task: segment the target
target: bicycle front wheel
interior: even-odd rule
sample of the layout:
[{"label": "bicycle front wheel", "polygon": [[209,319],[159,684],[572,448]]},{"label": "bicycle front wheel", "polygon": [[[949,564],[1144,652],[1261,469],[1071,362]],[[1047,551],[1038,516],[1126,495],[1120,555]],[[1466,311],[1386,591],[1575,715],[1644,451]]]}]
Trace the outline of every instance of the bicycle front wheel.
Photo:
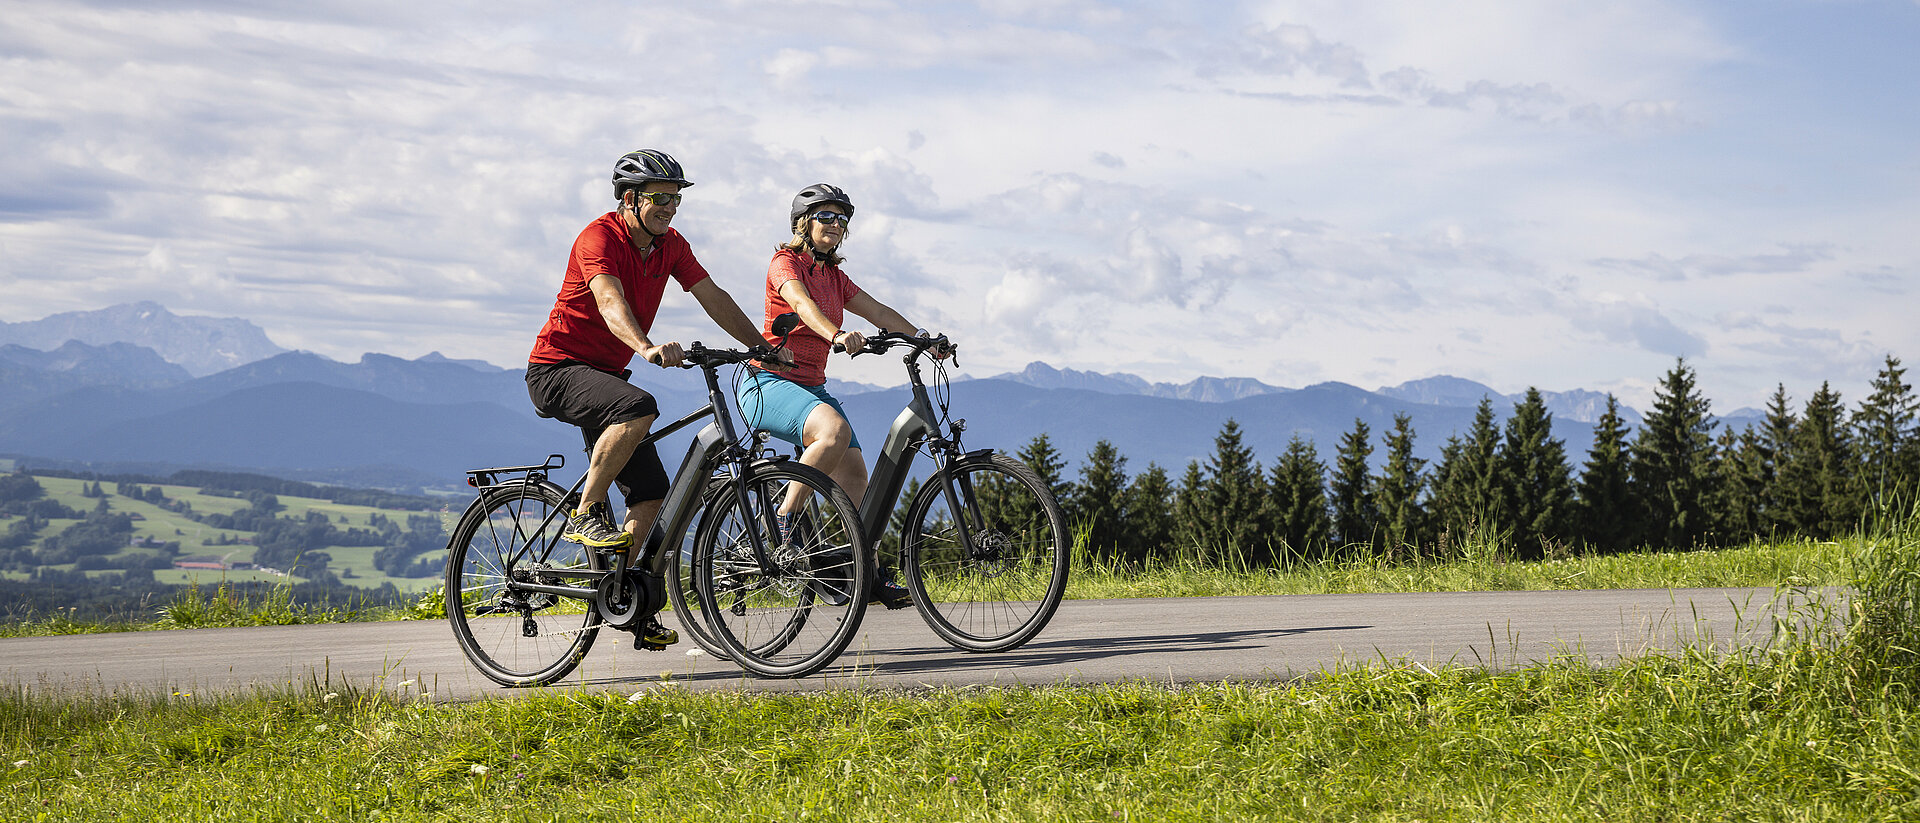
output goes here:
[{"label": "bicycle front wheel", "polygon": [[[728,480],[704,511],[694,548],[693,583],[707,627],[736,663],[757,675],[784,678],[808,676],[827,665],[845,649],[859,629],[872,580],[863,571],[873,562],[859,525],[856,508],[848,496],[824,474],[802,464],[769,460],[750,466],[743,490]],[[773,514],[787,495],[802,487],[812,489],[787,542],[783,544],[773,524]],[[766,564],[754,550],[755,535],[765,552]]]},{"label": "bicycle front wheel", "polygon": [[[667,580],[669,600],[683,633],[706,652],[724,658],[730,658],[731,652],[715,635],[699,603],[695,585],[695,551],[702,522],[696,518],[684,534],[669,538],[661,549],[672,557],[672,571]],[[712,507],[713,501],[726,484],[725,479],[710,479],[707,489],[703,492],[701,510],[706,511]]]},{"label": "bicycle front wheel", "polygon": [[446,612],[461,649],[480,672],[493,681],[511,687],[546,685],[566,676],[589,651],[602,620],[591,604],[592,590],[581,586],[579,598],[524,590],[514,584],[569,585],[569,581],[547,574],[554,569],[605,569],[600,555],[560,538],[565,522],[565,491],[550,483],[520,483],[484,490],[479,501],[457,525],[452,536],[445,583]]},{"label": "bicycle front wheel", "polygon": [[[1063,515],[1051,491],[1026,465],[1002,453],[960,459],[946,466],[919,489],[907,513],[902,550],[903,577],[922,616],[935,633],[957,648],[975,652],[1005,651],[1023,645],[1044,628],[1062,600],[1067,582],[1070,544]],[[963,544],[957,524],[965,522],[967,543]]]}]

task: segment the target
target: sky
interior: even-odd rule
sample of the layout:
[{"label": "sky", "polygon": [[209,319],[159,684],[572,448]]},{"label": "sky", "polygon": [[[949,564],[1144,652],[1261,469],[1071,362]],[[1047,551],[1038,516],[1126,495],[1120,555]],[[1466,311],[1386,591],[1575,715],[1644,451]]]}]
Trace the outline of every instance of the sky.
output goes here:
[{"label": "sky", "polygon": [[[365,351],[521,364],[554,298],[574,236],[612,205],[610,166],[625,151],[652,146],[677,156],[694,182],[674,222],[719,284],[759,319],[765,272],[795,191],[818,180],[844,186],[858,207],[844,251],[849,277],[884,304],[961,342],[963,373],[986,377],[1034,362],[1168,382],[1232,375],[1293,388],[1331,380],[1372,388],[1448,373],[1507,391],[1592,389],[1647,409],[1659,379],[1683,357],[1716,411],[1762,406],[1778,384],[1799,404],[1825,381],[1857,403],[1888,355],[1920,359],[1920,48],[1917,0],[1214,2],[1038,0],[624,3],[0,0],[0,321],[155,299],[177,314],[248,318],[279,344],[353,362]],[[688,295],[670,289],[655,339],[725,341]],[[891,358],[835,362],[832,376],[889,385],[903,381]]]}]

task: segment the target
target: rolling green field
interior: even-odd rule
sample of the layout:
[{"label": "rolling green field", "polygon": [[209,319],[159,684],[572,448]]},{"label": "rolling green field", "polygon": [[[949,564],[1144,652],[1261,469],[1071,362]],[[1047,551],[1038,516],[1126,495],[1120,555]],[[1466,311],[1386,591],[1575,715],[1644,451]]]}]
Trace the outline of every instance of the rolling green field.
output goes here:
[{"label": "rolling green field", "polygon": [[[135,515],[134,537],[181,544],[181,556],[211,556],[228,562],[253,560],[253,547],[246,543],[212,545],[222,538],[252,540],[253,532],[213,529],[190,518],[157,505],[113,493],[114,483],[103,483],[111,510]],[[422,513],[335,503],[324,499],[279,496],[283,517],[304,518],[308,512],[320,512],[342,530],[352,527],[372,528],[374,514],[382,515],[406,529],[409,515],[431,514],[439,518],[443,530],[450,529],[466,501],[448,501],[448,511]],[[422,591],[438,583],[438,578],[393,578],[373,566],[373,556],[378,546],[326,546],[309,549],[327,553],[332,559],[331,568],[349,585],[374,588],[390,582],[404,591]],[[215,586],[222,582],[279,582],[285,577],[253,570],[205,570],[163,569],[153,572],[158,583]],[[158,485],[167,498],[184,501],[198,514],[232,514],[248,507],[247,500],[203,493],[193,486]],[[85,496],[81,490],[89,481],[51,477],[35,477],[48,497],[80,512],[91,511],[99,500]],[[78,520],[50,519],[40,536],[56,535]],[[128,548],[120,554],[153,554],[153,550]],[[6,572],[13,579],[25,579],[24,572]]]}]

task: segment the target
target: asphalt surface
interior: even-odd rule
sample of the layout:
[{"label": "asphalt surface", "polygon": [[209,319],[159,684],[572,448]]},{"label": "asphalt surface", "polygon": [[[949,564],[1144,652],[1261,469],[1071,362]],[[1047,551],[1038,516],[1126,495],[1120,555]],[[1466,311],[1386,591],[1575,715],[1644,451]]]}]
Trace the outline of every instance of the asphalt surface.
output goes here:
[{"label": "asphalt surface", "polygon": [[[835,665],[807,679],[762,680],[710,655],[689,655],[690,640],[661,653],[632,650],[626,633],[603,631],[588,658],[558,686],[631,692],[669,682],[700,690],[798,690],[1120,682],[1204,682],[1293,678],[1348,664],[1461,665],[1508,669],[1568,654],[1601,664],[1704,642],[1723,648],[1765,641],[1776,605],[1772,588],[1326,595],[1066,601],[1045,631],[1022,649],[976,655],[951,648],[924,626],[915,610],[869,610],[860,636]],[[227,629],[209,629],[0,639],[0,679],[34,691],[156,691],[230,693],[328,683],[432,695],[434,700],[463,700],[530,693],[498,687],[468,665],[444,620]]]}]

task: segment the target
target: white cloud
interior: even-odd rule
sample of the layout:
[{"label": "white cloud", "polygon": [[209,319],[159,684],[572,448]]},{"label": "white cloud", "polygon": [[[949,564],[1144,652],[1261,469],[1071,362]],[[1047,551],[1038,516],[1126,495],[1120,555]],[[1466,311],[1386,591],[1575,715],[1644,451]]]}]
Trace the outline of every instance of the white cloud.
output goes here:
[{"label": "white cloud", "polygon": [[[823,178],[849,188],[860,207],[847,250],[854,279],[916,320],[960,336],[974,374],[1021,367],[1030,360],[1166,380],[1235,373],[1292,386],[1324,379],[1379,385],[1451,371],[1512,391],[1530,385],[1642,391],[1679,353],[1692,357],[1707,392],[1762,393],[1776,381],[1845,369],[1866,350],[1920,350],[1920,335],[1896,308],[1920,272],[1909,134],[1895,119],[1818,123],[1819,132],[1869,135],[1862,147],[1796,167],[1753,138],[1754,119],[1790,142],[1812,90],[1739,86],[1726,66],[1787,57],[1757,50],[1714,10],[1655,3],[1221,3],[1199,16],[1177,6],[1050,2],[788,4],[744,0],[618,15],[588,4],[254,5],[15,2],[0,24],[0,318],[13,320],[153,298],[180,312],[248,316],[283,343],[350,360],[366,350],[519,361],[547,309],[574,233],[610,205],[606,166],[624,150],[655,145],[677,154],[696,181],[678,224],[717,279],[750,309],[796,188]],[[659,324],[677,334],[714,336],[689,300],[670,298]],[[879,367],[849,364],[854,379],[898,381]]]}]

